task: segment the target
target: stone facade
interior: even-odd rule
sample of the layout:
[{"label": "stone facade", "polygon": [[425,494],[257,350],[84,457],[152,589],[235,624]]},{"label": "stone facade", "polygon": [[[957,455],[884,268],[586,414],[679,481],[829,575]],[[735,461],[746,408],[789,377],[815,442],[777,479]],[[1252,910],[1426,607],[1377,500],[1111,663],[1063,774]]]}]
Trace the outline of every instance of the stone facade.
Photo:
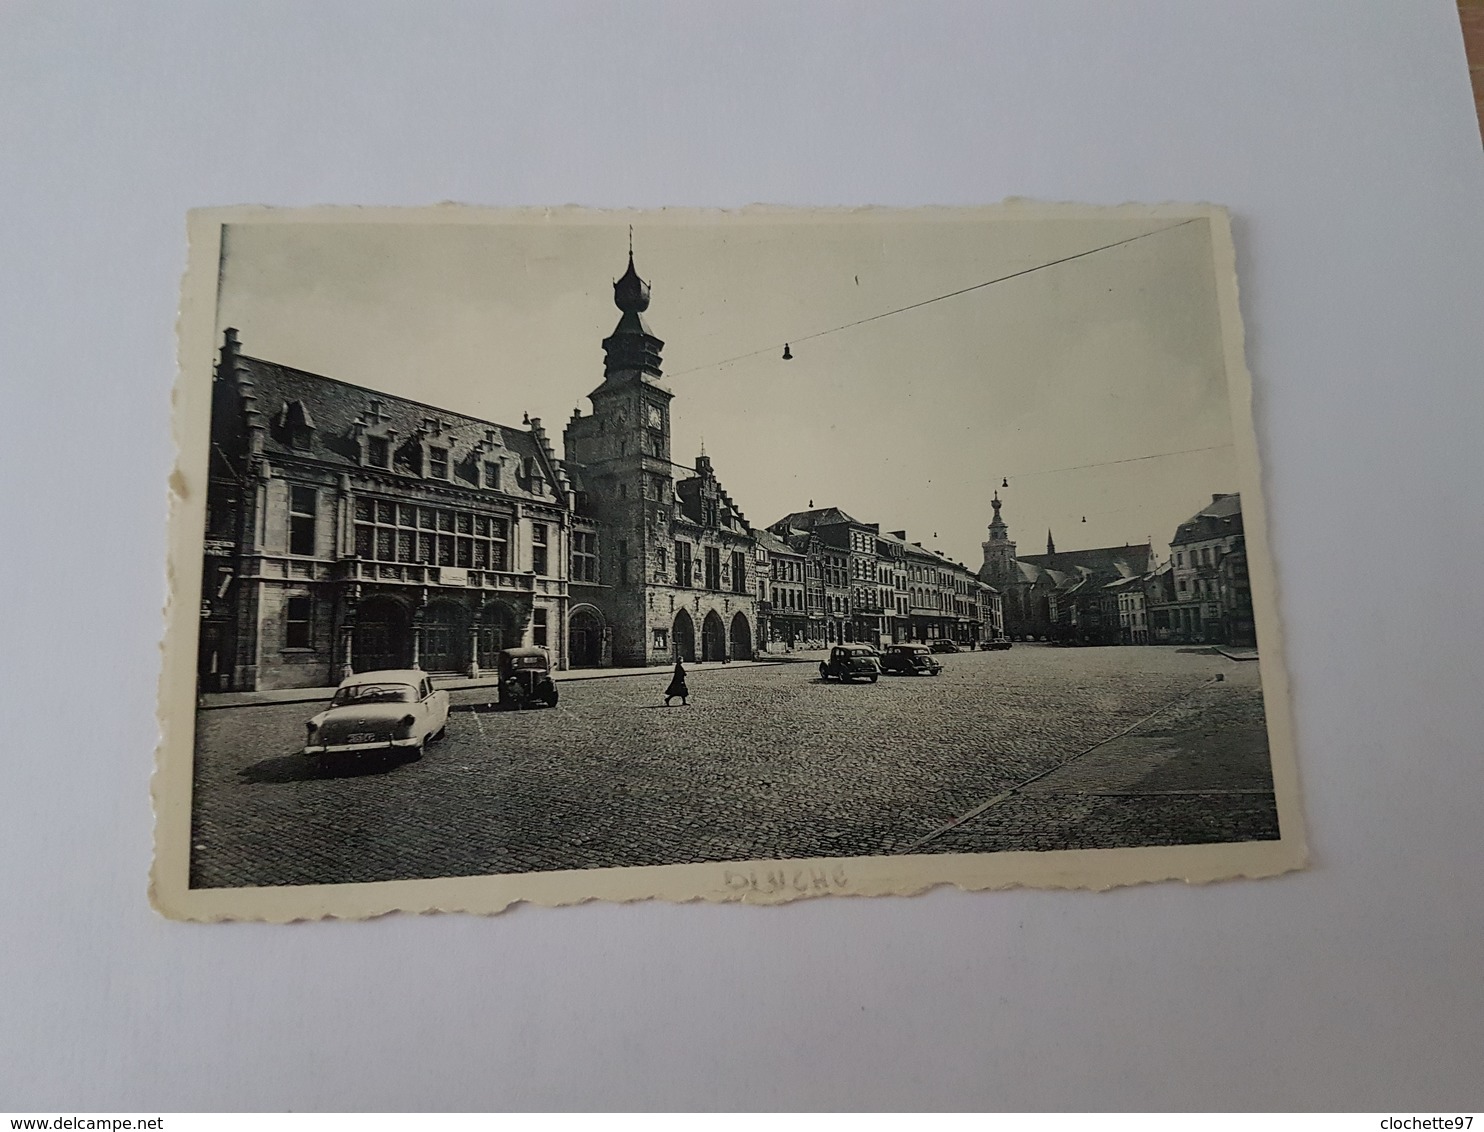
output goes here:
[{"label": "stone facade", "polygon": [[417,666],[435,672],[478,675],[500,648],[524,644],[545,646],[559,665],[567,664],[570,535],[583,523],[573,514],[570,487],[536,420],[519,429],[437,409],[246,355],[229,329],[215,371],[198,673],[203,691],[246,690],[333,685],[352,670]]},{"label": "stone facade", "polygon": [[757,621],[756,546],[745,516],[717,480],[709,458],[701,454],[690,467],[671,459],[670,403],[674,394],[662,381],[661,354],[664,343],[651,333],[643,317],[650,303],[650,286],[638,276],[631,253],[627,270],[614,286],[614,300],[622,315],[612,335],[605,342],[605,380],[590,394],[591,414],[575,411],[564,432],[564,469],[575,486],[576,513],[595,522],[604,545],[601,561],[602,590],[592,598],[611,628],[613,663],[624,665],[670,664],[678,660],[746,659],[753,655]]}]

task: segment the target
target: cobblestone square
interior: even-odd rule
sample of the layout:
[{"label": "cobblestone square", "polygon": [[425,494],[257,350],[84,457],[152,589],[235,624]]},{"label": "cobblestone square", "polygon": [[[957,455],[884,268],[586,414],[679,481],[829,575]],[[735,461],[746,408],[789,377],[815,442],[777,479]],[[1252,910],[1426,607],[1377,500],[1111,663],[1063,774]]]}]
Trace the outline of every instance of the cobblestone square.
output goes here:
[{"label": "cobblestone square", "polygon": [[[662,706],[667,673],[564,680],[559,708],[515,713],[468,710],[490,698],[493,689],[455,690],[447,737],[415,762],[368,759],[348,765],[317,766],[297,753],[313,703],[271,704],[200,711],[194,783],[192,887],[318,884],[707,861],[857,856],[899,852],[994,852],[1273,839],[1278,833],[1257,665],[1208,652],[1155,647],[1065,648],[1022,644],[1007,652],[948,655],[941,677],[884,677],[876,684],[821,684],[813,662],[694,670],[691,706]],[[944,826],[997,798],[992,806],[950,828]]]}]

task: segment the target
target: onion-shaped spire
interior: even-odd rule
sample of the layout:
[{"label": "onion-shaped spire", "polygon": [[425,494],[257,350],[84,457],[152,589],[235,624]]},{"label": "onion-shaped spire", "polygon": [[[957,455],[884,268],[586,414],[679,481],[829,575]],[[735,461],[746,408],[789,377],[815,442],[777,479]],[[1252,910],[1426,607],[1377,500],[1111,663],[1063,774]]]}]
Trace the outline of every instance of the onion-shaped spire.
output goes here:
[{"label": "onion-shaped spire", "polygon": [[650,285],[640,278],[636,270],[631,248],[626,272],[614,284],[614,303],[624,313],[641,313],[647,310],[650,302]]},{"label": "onion-shaped spire", "polygon": [[651,333],[642,316],[650,304],[650,285],[639,277],[634,262],[631,229],[628,265],[624,275],[614,283],[614,303],[623,313],[615,330],[603,343],[605,354],[605,378],[636,371],[657,378],[661,376],[661,351],[664,343]]}]

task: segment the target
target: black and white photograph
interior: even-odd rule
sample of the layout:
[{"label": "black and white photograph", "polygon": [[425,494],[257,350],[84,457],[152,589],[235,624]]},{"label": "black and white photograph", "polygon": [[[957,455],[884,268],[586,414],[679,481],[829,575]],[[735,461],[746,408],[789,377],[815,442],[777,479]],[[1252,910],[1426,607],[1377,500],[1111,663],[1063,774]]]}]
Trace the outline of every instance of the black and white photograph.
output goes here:
[{"label": "black and white photograph", "polygon": [[1212,207],[1088,209],[1010,205],[984,209],[694,212],[237,210],[193,214],[191,274],[183,307],[172,609],[163,700],[156,904],[186,918],[274,918],[654,896],[772,902],[833,893],[908,893],[938,884],[1083,886],[1280,873],[1305,859],[1226,214]]}]

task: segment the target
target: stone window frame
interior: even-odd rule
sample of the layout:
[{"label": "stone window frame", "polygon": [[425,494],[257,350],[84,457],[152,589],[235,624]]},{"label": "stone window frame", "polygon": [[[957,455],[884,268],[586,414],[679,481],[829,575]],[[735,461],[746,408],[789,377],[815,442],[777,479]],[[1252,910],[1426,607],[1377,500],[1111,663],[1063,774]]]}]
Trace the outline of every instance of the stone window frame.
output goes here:
[{"label": "stone window frame", "polygon": [[356,555],[364,560],[409,565],[462,567],[484,571],[509,572],[510,517],[485,515],[468,511],[439,508],[357,493],[352,518]]},{"label": "stone window frame", "polygon": [[[319,500],[319,489],[313,484],[289,484],[288,489],[288,554],[300,557],[315,557],[317,549]],[[299,502],[305,498],[309,500],[307,509]],[[302,549],[307,542],[308,549]]]},{"label": "stone window frame", "polygon": [[574,530],[571,536],[571,554],[570,579],[573,581],[597,583],[600,576],[598,535],[596,531]]},{"label": "stone window frame", "polygon": [[538,576],[549,577],[549,569],[550,563],[548,533],[548,524],[544,522],[532,522],[531,527],[531,536],[532,572]]},{"label": "stone window frame", "polygon": [[[313,638],[315,603],[313,596],[309,591],[294,591],[286,595],[284,604],[283,631],[283,652],[314,652]],[[303,603],[300,607],[304,614],[301,618],[294,615],[296,603]],[[302,636],[302,643],[295,643],[296,636]],[[302,631],[296,634],[295,626],[302,626]]]}]

